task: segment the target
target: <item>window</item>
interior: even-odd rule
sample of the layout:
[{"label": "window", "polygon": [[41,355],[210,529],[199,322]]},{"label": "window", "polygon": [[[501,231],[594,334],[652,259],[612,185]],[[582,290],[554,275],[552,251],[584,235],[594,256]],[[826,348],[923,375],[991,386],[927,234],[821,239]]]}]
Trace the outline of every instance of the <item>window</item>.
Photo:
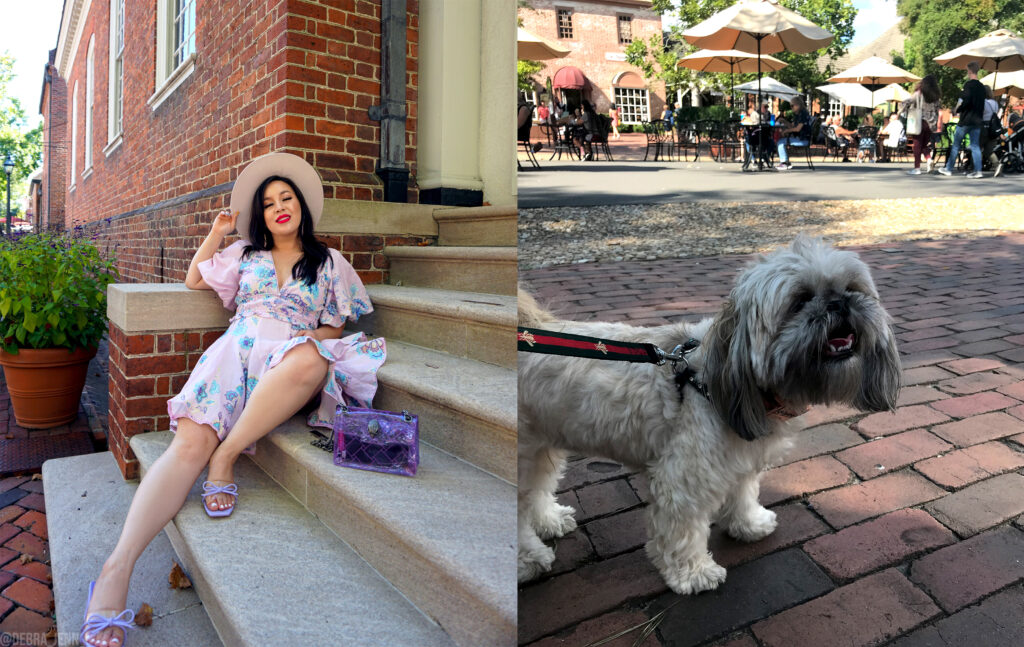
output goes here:
[{"label": "window", "polygon": [[83,174],[88,173],[92,167],[92,137],[93,115],[94,93],[94,37],[91,37],[88,48],[86,72],[86,90],[84,148],[84,169]]},{"label": "window", "polygon": [[649,110],[648,91],[644,88],[614,87],[615,102],[619,112],[621,123],[630,123],[635,124],[650,120]]},{"label": "window", "polygon": [[124,18],[125,0],[110,0],[110,27],[108,109],[108,145],[113,143],[121,134],[123,126],[123,65],[124,43]]},{"label": "window", "polygon": [[627,15],[620,15],[617,17],[618,23],[618,40],[619,44],[630,44],[632,41],[632,32],[631,25],[632,17]]},{"label": "window", "polygon": [[572,9],[557,9],[557,23],[558,37],[561,39],[569,39],[573,38]]},{"label": "window", "polygon": [[838,100],[831,96],[829,100],[828,111],[828,116],[839,117],[843,117],[843,104]]},{"label": "window", "polygon": [[156,51],[156,76],[155,83],[156,91],[147,103],[155,110],[194,71],[196,52],[196,0],[157,0]]},{"label": "window", "polygon": [[72,188],[75,184],[77,175],[77,137],[78,115],[78,84],[76,80],[72,95],[72,114],[71,137],[71,171],[70,175]]}]

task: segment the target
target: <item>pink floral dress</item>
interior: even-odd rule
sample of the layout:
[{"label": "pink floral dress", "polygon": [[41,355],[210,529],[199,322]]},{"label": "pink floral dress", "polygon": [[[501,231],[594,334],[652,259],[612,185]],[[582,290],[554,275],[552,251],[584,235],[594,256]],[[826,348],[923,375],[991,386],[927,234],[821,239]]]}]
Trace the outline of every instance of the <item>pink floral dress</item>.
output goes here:
[{"label": "pink floral dress", "polygon": [[246,242],[238,241],[197,266],[203,279],[221,298],[226,308],[235,311],[228,329],[203,354],[180,393],[168,401],[171,431],[176,431],[178,417],[186,417],[200,424],[210,424],[222,441],[230,431],[263,373],[277,365],[289,350],[302,343],[313,340],[318,351],[330,364],[328,378],[320,396],[320,406],[308,415],[307,421],[310,426],[332,427],[337,405],[344,399],[359,406],[370,406],[377,386],[376,372],[387,356],[384,339],[368,340],[361,332],[338,339],[321,341],[299,334],[322,325],[342,326],[346,318],[353,322],[373,310],[367,294],[355,271],[337,250],[332,249],[313,286],[289,276],[280,290],[270,250],[252,252],[246,259],[241,258]]}]

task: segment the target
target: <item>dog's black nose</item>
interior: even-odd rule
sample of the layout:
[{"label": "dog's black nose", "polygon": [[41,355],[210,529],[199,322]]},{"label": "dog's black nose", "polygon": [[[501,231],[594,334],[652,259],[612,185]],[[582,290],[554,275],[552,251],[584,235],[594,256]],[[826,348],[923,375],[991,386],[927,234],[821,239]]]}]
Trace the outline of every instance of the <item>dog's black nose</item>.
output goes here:
[{"label": "dog's black nose", "polygon": [[844,304],[842,299],[836,298],[829,301],[826,307],[828,312],[841,312],[844,308]]}]

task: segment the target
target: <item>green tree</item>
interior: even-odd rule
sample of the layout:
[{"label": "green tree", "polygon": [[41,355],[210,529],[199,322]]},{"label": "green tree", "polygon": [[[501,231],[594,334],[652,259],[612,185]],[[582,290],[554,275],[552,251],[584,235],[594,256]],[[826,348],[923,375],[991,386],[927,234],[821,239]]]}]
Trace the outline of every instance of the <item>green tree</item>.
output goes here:
[{"label": "green tree", "polygon": [[999,28],[1007,28],[1019,32],[1024,28],[1024,0],[897,0],[897,13],[902,16],[901,28],[906,36],[904,61],[907,69],[919,75],[933,74],[938,78],[944,105],[953,105],[959,96],[966,76],[963,70],[938,65],[933,58],[963,45]]},{"label": "green tree", "polygon": [[[41,161],[41,126],[32,129],[28,129],[26,115],[18,99],[10,95],[9,85],[14,76],[13,68],[15,60],[10,54],[0,54],[0,163],[10,153],[15,163],[11,178],[11,192],[12,208],[27,192],[27,177],[37,169]],[[6,208],[6,178],[1,175],[4,186],[0,186],[0,213]]]},{"label": "green tree", "polygon": [[529,92],[534,89],[534,83],[532,77],[540,71],[544,66],[543,64],[535,61],[523,60],[517,60],[517,83],[519,91]]},{"label": "green tree", "polygon": [[[667,39],[669,47],[657,48],[653,44],[635,47],[632,52],[627,47],[627,61],[643,70],[647,79],[656,76],[666,81],[694,85],[703,89],[710,86],[727,92],[731,81],[738,83],[756,78],[756,74],[737,75],[731,80],[729,74],[697,74],[676,68],[677,59],[697,49],[687,44],[680,33],[735,3],[735,0],[653,0],[652,9],[661,14],[675,14],[681,23],[673,28]],[[781,5],[795,11],[807,19],[831,32],[835,36],[827,48],[807,54],[781,53],[773,55],[789,64],[787,68],[772,74],[780,81],[804,90],[823,83],[834,71],[827,67],[823,72],[817,69],[817,60],[823,56],[837,58],[845,53],[854,35],[853,24],[857,11],[850,0],[780,0]],[[675,58],[668,57],[670,52]]]}]

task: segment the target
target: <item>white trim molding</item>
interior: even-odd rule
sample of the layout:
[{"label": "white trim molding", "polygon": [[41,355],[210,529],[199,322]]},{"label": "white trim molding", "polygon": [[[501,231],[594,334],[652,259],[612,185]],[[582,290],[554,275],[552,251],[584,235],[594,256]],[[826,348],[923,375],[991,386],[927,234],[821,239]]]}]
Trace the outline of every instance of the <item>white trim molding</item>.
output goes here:
[{"label": "white trim molding", "polygon": [[175,89],[183,83],[193,72],[195,68],[196,54],[192,54],[183,61],[181,65],[168,76],[164,81],[163,85],[157,88],[153,95],[147,100],[147,104],[154,111],[173,93]]},{"label": "white trim molding", "polygon": [[85,19],[91,6],[91,0],[65,0],[63,4],[63,12],[57,47],[57,68],[62,78],[66,80],[70,79],[70,74],[85,25]]}]

